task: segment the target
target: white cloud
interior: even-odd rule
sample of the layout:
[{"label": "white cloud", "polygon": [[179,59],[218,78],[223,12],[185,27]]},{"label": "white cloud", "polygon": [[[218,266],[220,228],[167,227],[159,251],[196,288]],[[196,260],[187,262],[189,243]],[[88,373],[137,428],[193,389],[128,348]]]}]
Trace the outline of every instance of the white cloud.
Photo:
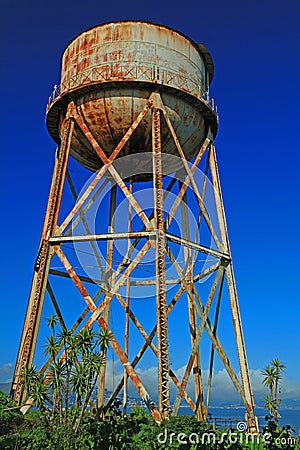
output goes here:
[{"label": "white cloud", "polygon": [[[240,398],[233,385],[225,368],[214,373],[211,394],[211,404],[219,405],[232,403],[241,403]],[[136,372],[145,387],[152,398],[156,400],[157,394],[157,367],[153,366],[146,369],[136,368]],[[256,403],[261,403],[264,397],[267,392],[267,388],[262,384],[263,376],[260,370],[251,369],[249,372],[254,396]],[[281,384],[281,397],[283,401],[285,399],[300,400],[300,385],[293,384],[289,380],[284,378]],[[113,387],[112,381],[114,377],[114,387],[119,382],[123,375],[121,363],[115,363],[114,368],[114,376],[112,376],[112,362],[108,361],[107,387],[110,391]],[[185,370],[185,365],[173,371],[181,383]],[[169,384],[171,398],[174,399],[178,391],[174,383],[171,380]],[[187,387],[187,391],[193,398],[193,376],[190,375]],[[202,372],[204,392],[206,391],[208,371],[204,370]],[[137,392],[130,382],[129,385],[129,395],[137,397]]]},{"label": "white cloud", "polygon": [[7,363],[0,367],[0,382],[3,383],[11,382],[12,381],[13,369],[13,364],[11,363]]},{"label": "white cloud", "polygon": [[[219,405],[224,404],[241,402],[239,397],[225,369],[214,372],[211,396],[211,404]],[[157,397],[157,367],[153,366],[146,369],[136,368],[136,372],[150,395],[155,400]],[[123,368],[121,364],[118,360],[113,363],[110,358],[107,362],[106,387],[110,392],[114,389],[123,377]],[[263,376],[258,368],[249,370],[252,388],[256,403],[262,402],[268,389],[262,384]],[[281,396],[282,400],[287,400],[300,401],[300,385],[290,382],[285,376],[281,383]],[[10,382],[12,379],[14,365],[11,363],[7,363],[0,367],[0,383]],[[185,371],[185,365],[173,371],[181,383]],[[171,398],[174,399],[178,391],[174,383],[171,380],[169,385]],[[187,391],[193,398],[193,377],[191,374],[187,386]],[[129,382],[129,396],[138,397],[137,392],[131,382]],[[204,391],[206,391],[208,370],[202,371]]]}]

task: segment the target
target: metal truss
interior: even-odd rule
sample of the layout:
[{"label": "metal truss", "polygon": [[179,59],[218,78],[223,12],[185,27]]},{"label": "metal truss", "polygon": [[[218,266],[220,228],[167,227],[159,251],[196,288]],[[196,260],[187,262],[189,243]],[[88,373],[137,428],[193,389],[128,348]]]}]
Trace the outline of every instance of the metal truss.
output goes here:
[{"label": "metal truss", "polygon": [[[123,377],[114,390],[109,400],[104,404],[104,392],[106,369],[105,363],[101,369],[98,386],[98,404],[104,413],[123,388],[124,398],[123,406],[126,411],[128,390],[127,385],[129,378],[142,399],[148,407],[155,420],[159,422],[170,414],[176,415],[184,398],[199,420],[206,420],[212,387],[215,353],[219,357],[245,406],[249,432],[259,431],[255,414],[235,283],[214,144],[209,131],[192,164],[188,162],[159,93],[153,92],[145,106],[109,156],[102,149],[86,123],[80,107],[71,102],[68,107],[61,144],[57,151],[38,255],[35,265],[31,289],[15,369],[12,387],[12,395],[18,404],[26,404],[25,410],[31,403],[22,387],[22,375],[25,367],[33,363],[44,298],[47,291],[61,326],[66,328],[64,318],[49,280],[49,274],[70,279],[85,302],[85,307],[70,328],[72,334],[96,324],[112,333],[111,347],[124,368]],[[147,114],[152,114],[152,154],[154,207],[150,216],[142,207],[133,192],[132,181],[125,183],[113,163]],[[81,130],[103,165],[78,197],[67,166],[72,139],[75,127]],[[187,300],[188,316],[185,324],[183,319],[179,326],[189,328],[191,346],[183,376],[180,380],[169,364],[168,318],[176,304],[183,298]],[[148,334],[131,308],[130,291],[133,286],[148,286],[152,284],[156,285],[156,322]],[[220,309],[222,294],[227,285],[239,364],[240,378],[235,372],[217,334],[218,325],[221,320]],[[183,181],[172,180],[167,188],[163,188],[161,129],[163,121],[169,131],[185,172]],[[78,273],[63,250],[63,243],[89,242],[98,267],[100,277],[96,280]],[[107,233],[92,234],[86,219],[87,212],[108,181],[107,174],[115,184],[110,193],[110,207]],[[137,372],[136,367],[148,348],[157,358],[157,380],[158,406],[155,405]],[[198,211],[198,232],[203,221],[211,236],[213,246],[206,246],[191,238],[187,210],[187,192],[190,187],[193,191]],[[121,305],[125,319],[124,342],[118,340],[109,326],[110,305],[113,298]],[[128,228],[122,232],[115,231],[114,217],[117,190],[123,193],[128,203]],[[150,249],[155,252],[155,279],[131,280],[132,274]],[[204,396],[201,364],[200,343],[204,331],[209,336],[211,343],[207,391]],[[208,171],[210,171],[217,217],[218,230],[212,221],[205,205],[205,197]],[[62,222],[58,224],[63,188],[67,179],[75,203]],[[133,359],[129,361],[130,331],[129,325],[134,326],[143,339],[143,344]],[[117,268],[113,266],[114,243],[118,240],[127,240],[127,251]],[[192,256],[195,252],[213,258],[213,263],[196,273]],[[214,277],[205,302],[201,298],[197,288],[197,283],[209,276]],[[178,236],[168,230],[178,208],[182,215],[182,236]],[[195,180],[195,173],[205,156],[207,160],[202,190]],[[164,201],[177,182],[178,190],[175,200],[164,218]],[[104,267],[98,252],[97,241],[107,241],[106,263]],[[183,269],[174,256],[174,244],[183,249],[185,263]],[[170,381],[176,386],[177,395],[171,412],[169,388]],[[140,231],[132,231],[131,221],[133,213],[138,216],[142,224]],[[176,272],[176,278],[166,279],[166,262],[171,263]],[[188,394],[186,386],[193,372],[194,399]],[[54,255],[60,260],[62,270],[51,269],[50,263]],[[76,236],[72,231],[80,221],[86,233]],[[98,285],[98,291],[93,297],[85,286],[89,284]],[[178,290],[169,299],[166,292],[167,284]],[[48,359],[40,370],[47,375],[52,359]],[[213,320],[209,318],[213,302],[217,303]],[[64,354],[60,348],[57,353],[63,360]],[[122,287],[126,288],[125,296],[119,292]],[[131,258],[134,248],[136,252],[135,257]]]}]

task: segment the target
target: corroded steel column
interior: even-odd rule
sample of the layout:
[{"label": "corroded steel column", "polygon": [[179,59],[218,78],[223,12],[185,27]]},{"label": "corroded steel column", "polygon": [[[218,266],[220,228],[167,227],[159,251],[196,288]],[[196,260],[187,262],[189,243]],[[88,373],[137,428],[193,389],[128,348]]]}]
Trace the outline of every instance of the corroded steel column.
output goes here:
[{"label": "corroded steel column", "polygon": [[56,227],[65,177],[71,142],[74,127],[74,123],[70,118],[66,120],[62,141],[56,155],[55,163],[49,196],[44,221],[40,243],[40,247],[35,264],[30,294],[25,319],[16,363],[11,392],[15,402],[20,405],[25,395],[22,386],[22,377],[25,366],[32,364],[37,338],[47,281],[51,257],[53,253],[50,249],[49,240],[54,232]]},{"label": "corroded steel column", "polygon": [[[195,412],[197,420],[205,420],[203,400],[203,386],[201,373],[200,352],[199,346],[196,351],[193,368],[194,384],[195,398],[196,408]],[[191,344],[191,348],[193,348],[196,336],[197,321],[194,303],[194,298],[192,295],[188,295],[188,309],[190,333]],[[182,226],[182,234],[185,240],[190,240],[190,235],[188,211],[187,197],[185,193],[181,202],[180,203]],[[191,250],[186,246],[182,249],[184,250],[185,268],[185,280],[190,292],[193,292],[193,282],[192,278],[193,262],[191,259]],[[183,183],[179,180],[179,191],[181,190]]]},{"label": "corroded steel column", "polygon": [[158,407],[163,416],[168,416],[170,408],[169,399],[169,379],[168,346],[167,314],[166,303],[166,285],[165,262],[165,238],[163,200],[162,165],[161,152],[161,114],[160,110],[154,106],[152,110],[152,144],[153,166],[153,180],[154,202],[154,217],[156,233],[155,245],[156,287],[156,315],[157,319],[158,367]]},{"label": "corroded steel column", "polygon": [[[107,350],[105,347],[103,350],[103,363],[100,369],[98,381],[98,412],[103,413],[105,383],[107,360]],[[113,277],[113,270],[112,265],[114,240],[108,240],[107,246],[106,272],[107,294],[112,289]],[[108,233],[114,233],[114,215],[116,207],[116,186],[115,184],[111,187],[110,198],[109,223],[108,228]],[[107,324],[109,321],[110,303],[108,303],[103,312],[104,318]]]},{"label": "corroded steel column", "polygon": [[[124,347],[124,351],[128,359],[129,351],[129,329],[130,307],[130,274],[127,279],[126,286],[126,293],[125,316],[125,334]],[[127,410],[128,385],[128,376],[126,371],[124,368],[124,373],[123,378],[124,378],[123,401],[123,413],[126,414]],[[128,203],[128,235],[132,230],[132,205]],[[130,237],[128,237],[127,248],[127,254],[130,255],[131,243]],[[132,194],[132,180],[130,180],[129,192]]]},{"label": "corroded steel column", "polygon": [[[251,386],[247,359],[243,334],[236,287],[234,277],[232,262],[230,261],[225,272],[230,303],[235,337],[240,369],[246,412],[246,416],[249,432],[259,432],[257,420],[254,413],[254,401]],[[209,159],[215,198],[218,219],[222,243],[224,247],[224,251],[230,254],[230,249],[226,221],[219,176],[215,149],[212,143],[209,155]]]},{"label": "corroded steel column", "polygon": [[[217,353],[245,406],[249,432],[257,431],[243,335],[213,141],[218,129],[218,114],[207,92],[213,77],[213,61],[207,49],[168,27],[139,21],[123,21],[94,27],[81,34],[69,44],[63,54],[61,80],[49,102],[47,112],[47,128],[59,147],[56,158],[49,198],[16,366],[12,390],[15,400],[20,404],[26,393],[22,391],[22,374],[25,366],[32,364],[41,316],[46,285],[55,311],[63,328],[66,323],[48,279],[48,274],[68,278],[84,301],[85,309],[75,316],[75,322],[69,330],[73,335],[80,329],[98,326],[112,335],[111,347],[122,365],[122,378],[104,406],[106,360],[101,370],[98,382],[98,415],[105,412],[123,387],[123,406],[126,411],[129,378],[157,423],[170,413],[169,376],[178,392],[171,413],[176,416],[183,398],[199,419],[205,420],[212,386],[214,357]],[[186,302],[188,310],[184,322],[178,326],[190,339],[191,347],[182,379],[169,367],[168,342],[168,317],[177,301]],[[67,176],[75,202],[59,227],[57,222],[69,153],[80,165],[96,173],[85,185],[82,195],[78,198],[71,178]],[[217,334],[218,323],[221,319],[221,298],[227,284],[241,376],[241,381],[235,372]],[[158,410],[153,402],[135,368],[148,349],[157,357],[158,379]],[[153,292],[147,288],[155,285],[155,321],[150,334],[138,319],[139,308],[135,309],[135,292],[145,292],[145,297],[154,297]],[[86,271],[78,252],[69,258],[64,252],[68,242],[76,252],[76,242],[90,243],[95,262],[99,269],[97,280]],[[205,409],[201,371],[200,342],[205,331],[212,343]],[[120,339],[119,326],[115,336],[109,326],[109,307],[114,301],[125,318],[125,330]],[[85,214],[102,191],[105,199],[98,212],[105,217],[105,222],[95,221],[95,229],[90,230]],[[150,182],[153,190],[153,210],[149,215],[146,198],[139,195],[139,189],[126,182],[130,180],[139,183]],[[51,381],[51,356],[40,370],[45,376],[45,385]],[[182,233],[178,233],[171,223],[181,207]],[[213,211],[205,192],[210,180],[214,186]],[[136,335],[142,340],[137,353],[128,361],[135,346],[130,344]],[[216,274],[209,290],[199,282],[211,274]],[[112,182],[109,212],[103,187]],[[155,258],[149,271],[142,266],[148,252]],[[128,244],[123,256],[114,242],[119,239]],[[100,285],[98,292],[92,297],[85,283]],[[124,219],[121,205],[123,200],[128,204],[128,225]],[[185,269],[176,257],[176,245],[184,255]],[[55,253],[61,265],[58,269],[50,266],[50,260]],[[195,401],[188,394],[187,387],[193,377]],[[104,259],[95,241],[106,242]],[[134,276],[138,268],[156,276]],[[205,167],[205,177],[202,184],[199,174],[201,161]],[[84,225],[84,234],[73,233],[80,221]],[[56,356],[64,362],[66,354],[60,346]],[[163,186],[163,176],[172,178],[167,187]],[[211,256],[202,264],[197,254]],[[188,208],[192,208],[197,220],[193,222]],[[211,322],[213,303],[216,302],[215,317]],[[172,188],[179,179],[179,193]],[[172,298],[171,286],[179,288]],[[205,228],[202,236],[199,227],[202,221]],[[147,157],[152,157],[152,174]],[[175,199],[170,206],[169,199],[173,194]],[[215,210],[219,220],[215,224]],[[146,155],[139,159],[138,152]],[[166,271],[170,259],[172,266]],[[171,287],[167,294],[166,286]]]}]

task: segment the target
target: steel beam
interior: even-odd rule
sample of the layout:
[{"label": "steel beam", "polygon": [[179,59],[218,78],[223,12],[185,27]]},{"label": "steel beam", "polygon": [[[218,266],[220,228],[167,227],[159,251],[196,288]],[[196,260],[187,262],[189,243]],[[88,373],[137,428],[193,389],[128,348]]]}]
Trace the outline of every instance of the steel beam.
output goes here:
[{"label": "steel beam", "polygon": [[54,236],[49,239],[49,242],[54,245],[67,243],[70,242],[85,242],[105,240],[124,240],[134,238],[155,238],[156,234],[156,231],[143,231],[139,232],[126,232],[114,233],[114,232],[99,234],[92,234],[65,236]]},{"label": "steel beam", "polygon": [[[180,190],[174,202],[166,219],[166,228],[167,230],[169,226],[174,217],[174,216],[185,193],[190,184],[190,180],[188,176],[187,175]],[[191,174],[193,175],[197,169],[200,162],[208,147],[210,143],[210,139],[206,138],[200,149],[190,170]]]},{"label": "steel beam", "polygon": [[[70,330],[73,334],[83,319],[88,317],[82,329],[92,327],[97,321],[101,329],[109,329],[109,307],[114,296],[121,305],[125,314],[124,351],[113,334],[111,345],[124,369],[123,377],[108,403],[124,388],[123,408],[126,413],[127,399],[127,384],[129,377],[157,422],[170,414],[169,376],[173,381],[178,390],[172,414],[177,414],[181,399],[185,399],[199,419],[205,419],[211,390],[214,353],[217,352],[233,383],[245,404],[249,431],[257,431],[257,423],[254,415],[253,402],[235,283],[215,152],[210,131],[200,148],[192,165],[188,162],[159,93],[153,92],[142,110],[109,156],[104,151],[96,140],[84,118],[81,106],[76,106],[73,102],[69,104],[63,138],[57,155],[38,255],[14,377],[12,390],[19,405],[25,395],[21,387],[22,371],[26,364],[32,364],[46,286],[61,326],[65,328],[64,320],[48,278],[49,273],[71,279],[87,305]],[[146,115],[151,113],[151,124],[154,210],[149,216],[135,198],[132,183],[128,187],[114,166],[114,162]],[[184,291],[187,296],[191,345],[191,351],[183,378],[180,382],[169,366],[168,331],[167,318]],[[100,159],[102,166],[79,199],[66,168],[75,123]],[[166,125],[179,155],[186,175],[179,187],[179,191],[165,221],[164,219],[164,200],[176,181],[174,177],[167,188],[163,190],[161,127],[162,120]],[[217,335],[221,297],[224,282],[227,284],[241,374],[241,383],[233,370]],[[130,307],[131,286],[146,286],[156,283],[156,323],[149,336]],[[85,215],[108,181],[103,179],[107,171],[115,184],[111,191],[108,233],[91,234]],[[100,274],[99,280],[93,280],[82,275],[78,275],[62,250],[61,245],[71,243],[88,242],[91,246]],[[158,368],[158,411],[151,401],[150,397],[134,368],[149,347],[157,358]],[[209,248],[198,243],[198,234],[195,242],[191,241],[187,211],[187,187],[192,189],[198,204],[198,228],[203,217],[218,250]],[[205,329],[212,342],[206,409],[204,407],[199,342]],[[114,231],[113,217],[116,206],[116,192],[118,188],[128,201],[128,218],[127,231],[118,233]],[[131,280],[132,274],[152,246],[155,252],[155,279]],[[213,184],[219,231],[219,236],[207,212],[204,201],[209,167]],[[65,177],[68,179],[75,204],[61,224],[56,226]],[[131,321],[145,341],[130,364],[129,360],[129,325]],[[204,307],[195,285],[199,280],[215,271],[216,275]],[[219,260],[196,275],[192,255],[198,252]],[[113,258],[114,240],[127,240],[127,250],[117,269],[113,269]],[[178,237],[166,231],[172,221],[179,206],[181,210],[183,237]],[[171,242],[183,247],[185,266],[183,271],[175,259],[169,246]],[[207,159],[201,194],[194,177],[196,171],[205,154]],[[108,405],[104,405],[105,367],[100,372],[98,408],[105,412]],[[107,241],[106,267],[104,271],[95,241]],[[174,266],[180,278],[173,280],[166,280],[166,254]],[[192,369],[194,369],[195,403],[189,396],[186,388]],[[50,260],[55,252],[67,272],[50,269]],[[167,307],[166,285],[181,285]],[[90,296],[82,282],[102,285],[95,297]],[[219,285],[219,289],[214,324],[210,322],[208,315]],[[131,222],[133,209],[141,220],[141,231],[132,231]],[[81,220],[85,230],[85,235],[70,235]],[[132,253],[142,238],[146,241],[132,261]],[[50,357],[40,372],[46,372],[46,382],[49,381]],[[124,299],[120,292],[121,286],[127,287]],[[102,294],[104,299],[97,306],[95,300]],[[57,353],[63,359],[62,346]],[[157,345],[152,341],[157,335]]]},{"label": "steel beam", "polygon": [[170,410],[169,385],[168,339],[167,318],[166,309],[166,285],[165,262],[165,242],[163,194],[161,148],[161,123],[160,110],[155,105],[152,109],[152,145],[153,167],[153,184],[154,206],[154,217],[156,233],[155,250],[156,282],[157,282],[156,291],[156,308],[157,330],[158,354],[158,407],[163,417],[167,417]]},{"label": "steel beam", "polygon": [[[200,358],[200,350],[198,345],[193,366],[195,399],[196,405],[196,410],[195,412],[197,420],[204,420],[203,411],[203,386],[200,365],[201,365]],[[180,205],[182,226],[182,233],[185,240],[190,241],[190,234],[189,221],[187,209],[187,198],[186,192]],[[188,309],[190,333],[191,348],[193,348],[196,336],[197,323],[194,305],[189,295],[188,298]],[[189,247],[184,246],[185,269],[184,270],[186,280],[191,290],[193,285],[192,278],[193,262],[191,258],[191,252]],[[182,186],[182,182],[179,180],[179,191]],[[181,385],[179,385],[179,393],[181,389]]]},{"label": "steel beam", "polygon": [[[98,323],[102,330],[106,330],[110,332],[111,338],[110,344],[117,355],[124,368],[127,372],[133,384],[137,390],[145,404],[149,409],[155,420],[160,421],[162,417],[160,411],[158,411],[151,400],[150,396],[129,361],[109,327],[103,316],[98,314],[99,308],[97,308],[91,297],[77,275],[75,271],[70,263],[59,247],[56,247],[55,250],[65,268],[69,273],[72,280],[92,313],[92,318],[88,320],[82,328],[83,329],[90,328],[93,323],[97,320]],[[145,247],[149,247],[148,242]],[[139,252],[143,254],[143,249]]]},{"label": "steel beam", "polygon": [[[130,275],[129,275],[126,282],[126,293],[125,316],[125,321],[124,344],[124,352],[128,359],[129,356],[129,333],[130,329],[129,325],[130,311]],[[128,385],[128,376],[126,371],[124,369],[123,379],[124,377],[123,400],[123,413],[126,414],[127,412],[127,407]],[[132,233],[132,206],[129,202],[128,207],[128,220],[127,229],[128,233]],[[128,237],[127,246],[127,252],[129,254],[131,246],[131,241]],[[129,192],[132,194],[132,180],[130,180]]]},{"label": "steel beam", "polygon": [[[63,232],[69,224],[76,214],[86,201],[94,190],[98,183],[120,152],[135,130],[141,122],[145,116],[149,109],[151,104],[148,101],[144,108],[133,123],[129,128],[119,143],[113,151],[109,158],[104,157],[106,162],[103,167],[99,170],[90,184],[86,188],[84,192],[80,198],[57,230],[56,235],[62,235]],[[71,103],[70,108],[70,113],[75,119],[79,120],[81,124],[87,132],[91,134],[83,120],[79,115],[77,109],[76,111],[75,105]],[[93,137],[90,134],[89,136],[98,151],[100,150],[102,156],[103,151]]]},{"label": "steel beam", "polygon": [[220,252],[192,241],[177,236],[167,232],[166,234],[166,238],[171,241],[180,245],[186,246],[190,248],[194,249],[200,252],[214,257],[220,259],[227,261],[230,260],[230,255],[226,252]]},{"label": "steel beam", "polygon": [[[124,182],[119,174],[115,168],[112,164],[112,155],[109,159],[92,134],[85,121],[81,110],[79,106],[73,113],[77,124],[80,128],[89,142],[92,147],[103,163],[105,168],[108,170],[115,181],[140,218],[146,229],[152,229],[151,223],[143,210],[137,201],[131,193],[128,190]],[[145,113],[142,117],[142,119],[148,110],[148,105],[145,109]],[[125,141],[123,145],[125,145]]]},{"label": "steel beam", "polygon": [[167,124],[172,136],[177,149],[182,161],[188,177],[192,188],[198,202],[199,207],[213,238],[219,250],[222,251],[222,247],[220,243],[217,235],[212,224],[209,216],[205,206],[203,202],[197,185],[195,182],[193,175],[179,141],[178,138],[169,118],[166,108],[162,105],[162,111]]},{"label": "steel beam", "polygon": [[67,119],[64,129],[62,141],[55,158],[55,163],[47,207],[42,231],[40,247],[35,267],[24,324],[15,368],[11,391],[14,401],[20,406],[26,394],[22,387],[22,378],[25,367],[32,364],[34,355],[43,304],[51,256],[49,245],[49,239],[55,230],[60,206],[71,142],[74,127],[74,123],[71,119]]},{"label": "steel beam", "polygon": [[[102,349],[103,358],[103,362],[100,369],[98,380],[98,399],[97,408],[99,417],[103,412],[104,400],[107,359],[107,348]],[[105,294],[106,299],[108,292],[111,288],[113,284],[113,280],[114,276],[112,269],[113,253],[114,243],[111,239],[107,241],[106,273],[105,276],[106,276],[107,290]],[[110,196],[109,222],[108,226],[108,230],[109,234],[114,234],[114,217],[116,206],[116,187],[115,185],[111,187]],[[110,303],[108,302],[106,306],[103,311],[104,319],[108,324],[109,319],[110,307]]]},{"label": "steel beam", "polygon": [[[213,370],[214,360],[215,350],[213,345],[212,343],[211,348],[209,370],[207,386],[206,403],[206,415],[208,412],[209,403],[210,399],[211,387],[213,374]],[[218,297],[216,306],[214,322],[213,330],[213,334],[216,338],[217,332],[217,328],[218,324],[219,316],[221,301],[223,286],[225,276],[225,272],[223,270],[222,278],[220,283]]]},{"label": "steel beam", "polygon": [[[258,424],[254,412],[254,403],[250,380],[248,365],[242,328],[241,319],[237,296],[237,292],[235,283],[232,263],[230,262],[226,268],[226,277],[228,292],[231,308],[232,318],[238,356],[243,390],[245,401],[246,414],[248,427],[249,432],[258,432]],[[217,212],[221,237],[226,252],[230,254],[230,249],[225,214],[223,203],[215,149],[212,144],[210,154],[210,166],[214,191],[215,200],[217,208]]]}]

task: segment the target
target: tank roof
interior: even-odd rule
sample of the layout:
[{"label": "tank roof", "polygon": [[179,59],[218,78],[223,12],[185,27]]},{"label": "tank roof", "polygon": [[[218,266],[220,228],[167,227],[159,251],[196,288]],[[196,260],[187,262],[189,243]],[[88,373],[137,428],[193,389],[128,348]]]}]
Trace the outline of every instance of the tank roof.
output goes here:
[{"label": "tank roof", "polygon": [[195,48],[200,54],[203,58],[209,74],[209,81],[211,84],[214,74],[214,65],[212,57],[210,53],[206,47],[203,43],[197,43],[183,33],[174,28],[156,22],[140,20],[133,19],[131,20],[129,19],[127,20],[109,21],[101,23],[97,25],[88,28],[82,31],[72,38],[62,52],[61,61],[65,52],[72,42],[76,40],[78,37],[87,32],[102,26],[113,24],[132,23],[143,23],[156,26],[161,27],[176,33],[180,35],[189,41]]}]

